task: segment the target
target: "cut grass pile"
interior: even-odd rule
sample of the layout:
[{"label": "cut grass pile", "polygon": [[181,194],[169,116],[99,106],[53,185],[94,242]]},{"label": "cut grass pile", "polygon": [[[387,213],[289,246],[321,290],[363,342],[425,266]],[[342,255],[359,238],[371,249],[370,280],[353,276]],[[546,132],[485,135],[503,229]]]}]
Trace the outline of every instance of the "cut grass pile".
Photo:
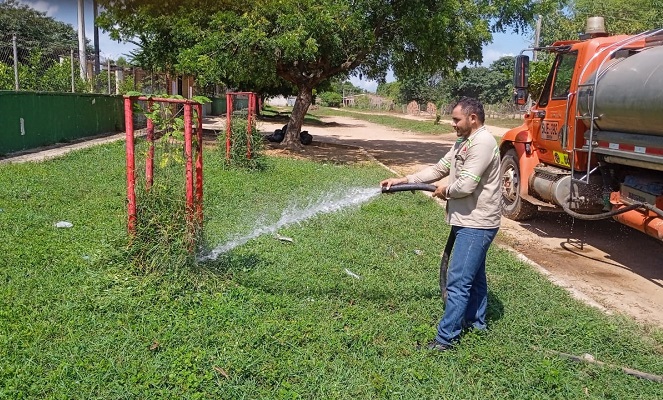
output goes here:
[{"label": "cut grass pile", "polygon": [[[0,165],[0,251],[4,261],[0,270],[0,399],[44,398],[91,399],[139,398],[416,399],[663,398],[663,385],[625,375],[619,370],[568,361],[535,348],[575,354],[591,353],[598,360],[663,375],[662,331],[639,326],[627,319],[604,315],[577,302],[507,252],[492,247],[488,259],[490,333],[469,333],[455,350],[438,355],[415,348],[433,337],[442,306],[437,286],[438,256],[448,232],[442,209],[423,195],[404,193],[380,196],[362,206],[320,216],[280,230],[279,234],[294,239],[292,244],[264,234],[207,264],[177,273],[141,275],[129,269],[116,249],[125,243],[125,175],[123,143],[87,149],[43,164]],[[224,170],[220,159],[210,152],[205,159],[205,210],[209,243],[213,246],[275,222],[291,202],[303,207],[331,192],[340,194],[352,187],[374,187],[388,173],[374,165],[347,166],[270,158],[264,172]],[[74,223],[71,229],[57,229],[52,225],[61,219]]]}]

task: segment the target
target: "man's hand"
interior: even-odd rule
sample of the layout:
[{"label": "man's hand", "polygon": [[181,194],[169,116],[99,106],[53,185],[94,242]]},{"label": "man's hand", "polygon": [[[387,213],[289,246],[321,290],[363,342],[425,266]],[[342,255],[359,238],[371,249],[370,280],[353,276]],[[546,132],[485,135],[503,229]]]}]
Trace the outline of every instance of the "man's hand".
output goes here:
[{"label": "man's hand", "polygon": [[433,197],[437,197],[444,200],[447,200],[447,190],[448,186],[446,185],[438,185],[436,190],[434,191],[432,195]]},{"label": "man's hand", "polygon": [[386,189],[387,190],[393,185],[407,183],[407,178],[403,177],[399,178],[389,178],[384,180],[380,182],[380,186]]}]

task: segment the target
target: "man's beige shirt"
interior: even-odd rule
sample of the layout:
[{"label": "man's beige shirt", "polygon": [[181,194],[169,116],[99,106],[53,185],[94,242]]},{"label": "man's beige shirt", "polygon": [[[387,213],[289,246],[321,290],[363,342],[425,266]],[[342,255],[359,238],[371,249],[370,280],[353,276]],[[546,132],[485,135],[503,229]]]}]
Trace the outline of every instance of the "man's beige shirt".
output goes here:
[{"label": "man's beige shirt", "polygon": [[432,183],[449,175],[447,209],[447,221],[450,225],[486,229],[500,227],[501,216],[500,165],[500,156],[498,146],[494,136],[483,126],[466,138],[459,138],[449,152],[435,165],[428,167],[417,173],[407,176],[408,182],[413,183]]}]

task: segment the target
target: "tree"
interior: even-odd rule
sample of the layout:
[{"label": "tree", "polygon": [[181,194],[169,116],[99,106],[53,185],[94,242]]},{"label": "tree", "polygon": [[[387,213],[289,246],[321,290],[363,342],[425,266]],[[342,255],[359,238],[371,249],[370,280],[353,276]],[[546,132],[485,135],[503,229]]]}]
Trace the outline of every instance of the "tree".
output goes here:
[{"label": "tree", "polygon": [[131,65],[126,59],[125,57],[121,56],[120,56],[115,63],[118,66],[123,68],[128,67],[132,66]]},{"label": "tree", "polygon": [[393,82],[383,83],[379,83],[376,92],[377,95],[388,98],[394,101],[398,101],[398,98],[400,91],[401,84],[398,80]]},{"label": "tree", "polygon": [[22,60],[28,58],[29,52],[38,51],[47,56],[69,54],[71,48],[77,48],[77,34],[72,26],[55,20],[44,13],[35,10],[25,5],[20,4],[15,0],[8,0],[0,5],[0,47],[12,48],[12,35],[16,34],[18,40],[19,56]]},{"label": "tree", "polygon": [[103,15],[103,25],[118,38],[140,37],[144,56],[179,70],[193,73],[205,81],[221,80],[231,86],[261,88],[277,85],[283,80],[297,87],[297,99],[290,118],[285,143],[287,147],[299,147],[299,134],[304,116],[312,100],[312,90],[333,76],[351,73],[382,81],[388,68],[392,67],[396,76],[404,78],[416,73],[435,73],[453,70],[458,62],[465,60],[480,62],[482,45],[492,40],[491,30],[524,29],[541,6],[552,1],[516,0],[444,0],[440,1],[418,0],[400,1],[356,0],[297,0],[225,1],[209,4],[201,0],[168,1],[146,0],[99,0],[107,8]]},{"label": "tree", "polygon": [[337,107],[341,105],[343,99],[342,95],[336,92],[322,92],[320,95],[320,99],[322,103],[323,106],[333,107]]},{"label": "tree", "polygon": [[633,34],[660,27],[663,22],[663,11],[660,0],[633,0],[629,1],[615,0],[604,0],[599,2],[592,0],[569,0],[565,6],[542,13],[543,17],[540,42],[540,46],[547,46],[558,40],[573,40],[578,39],[578,34],[584,32],[587,18],[593,16],[604,16],[607,31],[611,34]]}]

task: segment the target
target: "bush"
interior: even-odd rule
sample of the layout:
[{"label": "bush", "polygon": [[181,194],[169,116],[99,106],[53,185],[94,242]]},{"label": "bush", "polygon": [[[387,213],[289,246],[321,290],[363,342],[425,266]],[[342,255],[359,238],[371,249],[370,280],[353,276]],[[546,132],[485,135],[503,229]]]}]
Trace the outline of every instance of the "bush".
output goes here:
[{"label": "bush", "polygon": [[194,265],[195,261],[194,249],[196,248],[198,233],[202,230],[189,227],[186,218],[186,202],[185,198],[183,172],[184,166],[179,163],[169,163],[165,166],[156,161],[155,166],[155,183],[148,191],[143,180],[138,183],[136,192],[137,202],[135,233],[131,238],[127,251],[127,257],[135,272],[146,274],[153,274],[176,273]]},{"label": "bush", "polygon": [[343,100],[342,95],[336,92],[324,92],[320,94],[320,98],[323,106],[333,107],[337,107],[340,106]]},{"label": "bush", "polygon": [[[142,174],[137,174],[136,196],[137,200],[135,231],[126,250],[129,263],[135,271],[145,274],[158,273],[176,273],[195,264],[195,249],[202,245],[203,229],[198,223],[187,219],[185,182],[184,129],[183,115],[174,112],[172,105],[156,103],[151,113],[143,110],[144,115],[153,121],[158,138],[154,140],[154,184],[148,188],[145,178]],[[146,158],[147,149],[135,153]],[[193,121],[195,125],[199,116],[193,111]],[[204,102],[205,98],[200,97],[193,100]]]},{"label": "bush", "polygon": [[[247,132],[247,119],[242,119],[234,118],[231,122],[230,140],[231,144],[229,154],[227,154],[226,144],[227,140],[227,134],[225,130],[218,136],[218,145],[221,157],[224,157],[224,165],[228,167],[244,168],[249,169],[262,169],[264,156],[263,157],[264,146],[263,139],[257,130],[254,123],[252,124],[250,138]],[[250,154],[249,151],[249,143],[250,145]]]}]

